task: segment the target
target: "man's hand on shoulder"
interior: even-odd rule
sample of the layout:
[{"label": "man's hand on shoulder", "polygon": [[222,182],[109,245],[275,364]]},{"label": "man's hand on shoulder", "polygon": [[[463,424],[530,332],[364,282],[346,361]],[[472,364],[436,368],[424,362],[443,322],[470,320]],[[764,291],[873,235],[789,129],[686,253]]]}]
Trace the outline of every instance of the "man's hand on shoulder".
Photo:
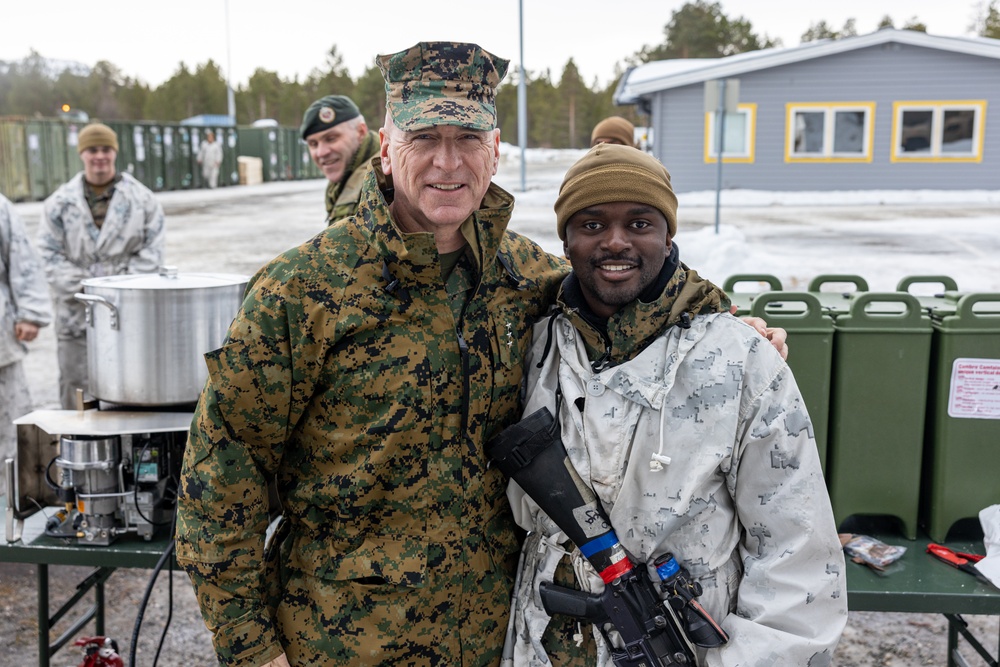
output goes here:
[{"label": "man's hand on shoulder", "polygon": [[[782,328],[770,328],[766,326],[766,321],[758,317],[743,317],[743,321],[754,328],[764,337],[768,340],[784,360],[787,360],[788,353],[787,338],[787,331]],[[730,312],[735,315],[736,310],[736,306],[732,306]]]}]

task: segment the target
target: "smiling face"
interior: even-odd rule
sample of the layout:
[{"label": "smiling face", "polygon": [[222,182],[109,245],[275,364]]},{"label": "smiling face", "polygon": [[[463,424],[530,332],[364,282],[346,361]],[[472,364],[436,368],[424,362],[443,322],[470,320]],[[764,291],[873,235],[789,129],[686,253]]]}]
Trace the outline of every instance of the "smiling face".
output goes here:
[{"label": "smiling face", "polygon": [[109,146],[97,146],[84,149],[80,154],[84,167],[84,175],[87,182],[93,185],[103,185],[109,182],[115,175],[115,162],[117,151]]},{"label": "smiling face", "polygon": [[590,206],[575,213],[567,220],[564,250],[580,283],[582,293],[594,313],[601,317],[610,317],[622,307],[636,299],[657,277],[671,248],[667,219],[659,209],[646,204],[631,202],[614,202]]},{"label": "smiling face", "polygon": [[367,125],[359,118],[346,121],[322,131],[311,134],[306,137],[306,141],[311,158],[320,169],[328,180],[334,183],[338,183],[343,179],[345,172],[368,130]]},{"label": "smiling face", "polygon": [[404,232],[454,232],[480,205],[496,172],[499,159],[499,130],[480,131],[452,125],[442,125],[416,131],[400,131],[388,117],[385,126],[380,132],[382,168],[385,174],[393,176],[394,198],[390,208],[394,219]]}]

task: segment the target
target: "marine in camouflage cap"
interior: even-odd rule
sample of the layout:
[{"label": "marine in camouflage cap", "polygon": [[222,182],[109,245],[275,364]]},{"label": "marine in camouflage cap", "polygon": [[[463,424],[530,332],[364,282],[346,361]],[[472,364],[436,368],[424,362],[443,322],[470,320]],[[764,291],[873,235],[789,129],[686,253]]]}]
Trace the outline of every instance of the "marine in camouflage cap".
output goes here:
[{"label": "marine in camouflage cap", "polygon": [[388,111],[397,127],[406,131],[420,130],[437,125],[456,125],[482,131],[494,130],[497,126],[495,99],[496,88],[507,73],[509,61],[492,54],[475,44],[455,42],[421,42],[412,47],[394,54],[377,56],[376,61],[384,77]]}]

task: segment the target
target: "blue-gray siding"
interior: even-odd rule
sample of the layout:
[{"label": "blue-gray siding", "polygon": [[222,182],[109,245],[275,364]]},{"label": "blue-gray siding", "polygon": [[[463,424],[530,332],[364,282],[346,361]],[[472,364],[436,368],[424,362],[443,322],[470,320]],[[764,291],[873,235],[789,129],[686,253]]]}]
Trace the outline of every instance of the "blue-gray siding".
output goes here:
[{"label": "blue-gray siding", "polygon": [[[723,164],[723,189],[785,190],[942,189],[1000,189],[1000,60],[893,43],[740,75],[740,103],[757,103],[755,162]],[[982,162],[891,163],[893,102],[910,100],[987,100]],[[869,163],[785,163],[786,104],[810,102],[875,102],[873,160]],[[717,165],[704,162],[703,84],[657,92],[653,98],[654,152],[670,171],[675,189],[680,192],[716,189]]]}]

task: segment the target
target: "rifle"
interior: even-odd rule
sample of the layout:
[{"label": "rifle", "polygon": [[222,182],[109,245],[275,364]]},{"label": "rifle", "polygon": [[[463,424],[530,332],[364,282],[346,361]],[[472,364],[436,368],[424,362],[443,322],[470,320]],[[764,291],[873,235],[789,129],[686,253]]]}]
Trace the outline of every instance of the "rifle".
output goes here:
[{"label": "rifle", "polygon": [[[573,542],[606,583],[602,593],[592,594],[544,582],[539,585],[544,610],[550,615],[563,614],[595,623],[604,638],[616,667],[665,667],[695,664],[695,645],[707,648],[719,646],[728,641],[728,636],[696,600],[702,591],[700,585],[689,580],[686,572],[668,552],[654,562],[660,582],[652,582],[644,566],[639,568],[620,543],[607,515],[593,491],[573,468],[561,440],[558,423],[544,407],[500,433],[487,444],[486,453],[504,473],[515,480],[521,487]],[[613,641],[611,630],[618,632],[618,641]]]}]

